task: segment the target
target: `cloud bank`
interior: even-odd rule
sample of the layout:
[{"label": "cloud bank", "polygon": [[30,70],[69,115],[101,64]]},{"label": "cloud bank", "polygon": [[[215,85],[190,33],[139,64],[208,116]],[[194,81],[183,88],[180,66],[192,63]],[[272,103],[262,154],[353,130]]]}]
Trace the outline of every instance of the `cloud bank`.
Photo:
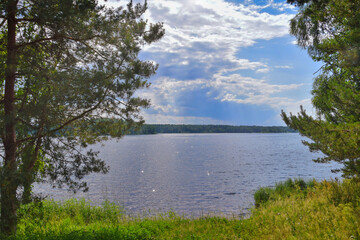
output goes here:
[{"label": "cloud bank", "polygon": [[[222,0],[148,0],[148,10],[144,17],[151,22],[163,22],[166,32],[165,37],[160,41],[150,46],[145,47],[141,57],[145,59],[151,59],[160,64],[158,74],[150,80],[152,84],[150,88],[139,93],[142,97],[151,98],[152,108],[144,113],[145,119],[150,122],[165,123],[177,123],[181,120],[185,123],[198,122],[212,123],[217,122],[227,122],[220,117],[216,119],[207,116],[205,112],[201,115],[202,109],[198,109],[199,116],[191,116],[188,110],[193,104],[189,95],[196,94],[197,101],[217,101],[224,104],[231,103],[241,105],[265,106],[280,112],[280,109],[293,110],[295,106],[310,102],[308,98],[294,99],[291,92],[301,88],[304,84],[285,82],[280,84],[268,77],[269,73],[279,69],[283,71],[294,69],[292,65],[285,64],[281,65],[271,64],[271,59],[262,59],[252,60],[241,55],[241,50],[252,47],[259,41],[267,41],[288,36],[289,28],[289,21],[294,15],[292,7],[284,2],[268,1],[264,4],[260,5],[253,1],[230,2]],[[106,1],[107,5],[115,7],[127,3],[124,1]],[[290,40],[288,45],[293,46]],[[231,123],[237,124],[236,120]]]}]

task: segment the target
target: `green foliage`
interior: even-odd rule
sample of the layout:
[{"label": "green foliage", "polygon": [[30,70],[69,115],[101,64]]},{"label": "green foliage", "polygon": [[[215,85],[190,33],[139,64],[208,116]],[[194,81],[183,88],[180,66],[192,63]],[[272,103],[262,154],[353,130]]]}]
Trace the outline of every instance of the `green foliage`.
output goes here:
[{"label": "green foliage", "polygon": [[36,223],[54,221],[70,218],[73,224],[89,224],[98,222],[102,222],[105,224],[118,224],[125,215],[123,208],[113,203],[106,201],[100,206],[96,206],[85,200],[70,199],[62,202],[57,202],[52,200],[48,200],[39,202],[33,202],[22,206],[18,212],[20,221],[26,225],[25,228],[30,227],[26,224],[30,222]]},{"label": "green foliage", "polygon": [[266,187],[262,187],[255,192],[254,197],[255,202],[255,206],[258,207],[266,202],[270,199],[271,189]]},{"label": "green foliage", "polygon": [[[240,235],[242,239],[358,239],[360,235],[359,209],[360,199],[359,191],[356,191],[360,186],[358,181],[350,180],[345,179],[343,182],[330,181],[316,182],[309,182],[305,192],[296,187],[289,188],[286,186],[296,186],[295,181],[280,184],[289,191],[287,194],[276,194],[275,188],[273,194],[277,196],[272,198],[267,203],[262,205],[253,211],[251,217],[242,221],[238,229],[244,234]],[[341,192],[348,188],[348,193],[340,194],[334,197],[339,188]],[[347,195],[353,195],[351,200],[342,197]],[[337,199],[338,203],[334,204],[334,199]],[[300,181],[297,185],[303,185]]]},{"label": "green foliage", "polygon": [[121,207],[108,203],[103,206],[94,206],[90,203],[83,200],[69,200],[62,202],[46,201],[20,206],[19,230],[16,236],[1,238],[7,240],[69,239],[74,240],[81,239],[85,240],[94,239],[360,239],[360,182],[352,180],[336,181],[325,181],[321,182],[311,181],[306,182],[300,179],[296,179],[277,184],[273,189],[268,202],[252,210],[252,215],[244,219],[240,219],[235,214],[233,218],[228,218],[217,216],[207,216],[199,218],[187,218],[179,216],[172,212],[151,217],[136,218],[127,216]]},{"label": "green foliage", "polygon": [[344,178],[360,177],[360,112],[359,108],[360,100],[360,2],[348,0],[340,1],[335,0],[303,1],[287,1],[300,7],[299,12],[291,21],[291,33],[298,39],[298,45],[306,49],[314,61],[320,61],[324,63],[314,81],[312,93],[313,97],[312,102],[317,112],[317,117],[310,116],[302,108],[298,115],[288,115],[282,112],[282,117],[286,124],[312,140],[303,142],[309,147],[310,151],[321,151],[326,156],[315,160],[319,162],[336,161],[342,163],[344,167],[334,171],[342,171]]},{"label": "green foliage", "polygon": [[138,55],[143,47],[160,39],[165,34],[161,23],[149,24],[142,16],[147,8],[147,2],[135,4],[130,0],[127,6],[115,9],[99,5],[96,0],[33,0],[25,1],[7,0],[0,3],[0,121],[1,147],[4,156],[0,164],[2,230],[13,234],[16,230],[16,210],[20,202],[25,203],[31,201],[31,187],[34,182],[46,181],[57,187],[67,186],[71,191],[88,190],[84,177],[93,172],[106,173],[108,168],[95,152],[83,148],[105,138],[104,133],[108,136],[121,137],[131,129],[142,124],[143,120],[139,114],[141,109],[149,106],[149,101],[135,96],[136,90],[150,86],[147,80],[157,71],[157,65],[149,61],[139,60]]},{"label": "green foliage", "polygon": [[311,180],[307,182],[306,182],[302,179],[297,179],[293,180],[291,179],[286,180],[288,181],[277,183],[274,188],[267,187],[263,187],[257,190],[254,195],[255,205],[255,207],[260,207],[260,206],[265,204],[270,201],[277,199],[286,197],[290,197],[292,195],[301,195],[306,196],[307,192],[312,190],[311,189],[315,186],[315,180]]},{"label": "green foliage", "polygon": [[145,134],[168,133],[281,133],[296,132],[288,127],[274,126],[241,126],[219,125],[186,125],[164,124],[144,124],[141,128],[136,131],[131,131],[130,135],[131,134]]},{"label": "green foliage", "polygon": [[[146,11],[147,3],[134,5],[130,2],[126,8],[109,9],[92,0],[80,1],[59,1],[37,0],[16,2],[8,1],[0,5],[0,16],[3,20],[0,29],[1,74],[9,71],[6,61],[7,45],[7,5],[15,4],[16,13],[15,17],[19,23],[15,30],[21,34],[14,36],[16,43],[16,67],[15,98],[13,102],[15,118],[12,123],[16,131],[16,148],[18,155],[19,179],[26,178],[21,174],[28,174],[29,170],[37,175],[31,178],[44,180],[45,176],[57,186],[68,185],[72,190],[86,189],[86,184],[77,182],[90,172],[106,172],[107,168],[96,156],[95,152],[79,153],[77,146],[85,147],[103,138],[103,133],[120,138],[131,128],[144,122],[139,114],[140,108],[149,106],[148,100],[133,96],[136,90],[148,86],[147,79],[155,73],[157,66],[150,62],[138,60],[138,55],[142,47],[160,39],[164,33],[161,23],[148,25],[141,16]],[[0,104],[4,106],[4,84],[1,84]],[[33,168],[36,162],[42,165],[40,172]],[[0,122],[3,135],[6,133],[5,122]],[[4,111],[0,109],[1,121],[4,119]],[[5,75],[0,75],[1,82],[5,83]],[[71,135],[66,131],[70,129]],[[66,162],[71,159],[75,161]]]},{"label": "green foliage", "polygon": [[[327,197],[329,201],[330,202],[336,206],[340,204],[352,204],[355,208],[359,208],[360,207],[360,203],[359,199],[360,195],[360,182],[356,179],[352,179],[354,180],[348,180],[341,183],[337,182],[329,182],[330,186],[327,187],[331,190],[330,191]],[[358,213],[359,217],[360,217],[360,212]]]}]

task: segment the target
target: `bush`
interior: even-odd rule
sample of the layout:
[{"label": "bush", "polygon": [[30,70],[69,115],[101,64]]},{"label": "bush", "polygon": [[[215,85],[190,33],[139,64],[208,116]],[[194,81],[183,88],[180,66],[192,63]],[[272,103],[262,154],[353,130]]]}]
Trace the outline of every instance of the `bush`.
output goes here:
[{"label": "bush", "polygon": [[293,179],[289,179],[284,182],[277,183],[274,188],[265,187],[261,188],[255,192],[254,197],[255,203],[255,207],[260,207],[260,206],[265,204],[266,203],[270,200],[274,200],[280,198],[288,197],[295,194],[301,196],[305,197],[307,194],[308,190],[314,188],[315,184],[315,180],[311,180],[307,182],[306,183],[303,179],[299,179],[291,180]]},{"label": "bush", "polygon": [[269,202],[268,201],[273,190],[270,188],[264,187],[259,189],[255,192],[254,197],[255,203],[255,207],[258,207],[263,204],[267,202]]}]

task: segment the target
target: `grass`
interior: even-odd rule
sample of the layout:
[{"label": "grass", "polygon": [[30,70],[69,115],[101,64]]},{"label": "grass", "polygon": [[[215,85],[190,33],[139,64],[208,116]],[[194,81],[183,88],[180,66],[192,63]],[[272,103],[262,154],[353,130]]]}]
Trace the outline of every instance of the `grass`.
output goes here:
[{"label": "grass", "polygon": [[260,207],[258,206],[263,205],[267,202],[275,200],[281,198],[289,197],[291,195],[295,195],[293,194],[306,196],[308,191],[312,191],[310,190],[315,187],[316,182],[315,180],[311,180],[307,182],[306,182],[302,179],[297,179],[293,180],[291,179],[286,180],[288,181],[277,183],[274,188],[264,187],[257,190],[254,195],[255,205],[255,207]]},{"label": "grass", "polygon": [[64,202],[45,201],[22,206],[19,213],[18,235],[7,238],[7,240],[20,240],[57,239],[66,240],[82,239],[87,240],[104,239],[108,240],[117,239],[356,239],[360,239],[360,182],[355,180],[312,182],[308,182],[298,179],[277,184],[274,188],[261,188],[255,194],[256,208],[252,209],[251,217],[244,219],[232,219],[221,217],[207,217],[191,219],[179,216],[172,212],[164,213],[154,217],[136,218],[127,216],[120,206],[106,202],[101,206],[92,206],[84,200],[76,200],[72,199]]}]

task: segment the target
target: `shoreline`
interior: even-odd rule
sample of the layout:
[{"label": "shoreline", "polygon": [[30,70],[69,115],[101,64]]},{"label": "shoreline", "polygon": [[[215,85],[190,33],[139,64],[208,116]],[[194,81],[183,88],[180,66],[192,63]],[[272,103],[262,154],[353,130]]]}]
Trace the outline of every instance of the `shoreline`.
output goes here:
[{"label": "shoreline", "polygon": [[273,188],[261,188],[254,194],[257,207],[252,209],[249,218],[230,219],[219,216],[207,216],[191,219],[182,217],[171,211],[154,216],[141,218],[137,217],[129,217],[119,206],[106,202],[100,207],[92,206],[86,201],[69,200],[61,204],[49,201],[40,202],[23,206],[19,211],[19,226],[17,235],[7,239],[11,240],[54,239],[143,239],[287,239],[291,238],[320,239],[357,239],[360,235],[360,181],[346,179],[341,182],[337,181],[328,181],[316,182],[315,180],[306,182],[300,179],[286,181],[278,184]]}]

